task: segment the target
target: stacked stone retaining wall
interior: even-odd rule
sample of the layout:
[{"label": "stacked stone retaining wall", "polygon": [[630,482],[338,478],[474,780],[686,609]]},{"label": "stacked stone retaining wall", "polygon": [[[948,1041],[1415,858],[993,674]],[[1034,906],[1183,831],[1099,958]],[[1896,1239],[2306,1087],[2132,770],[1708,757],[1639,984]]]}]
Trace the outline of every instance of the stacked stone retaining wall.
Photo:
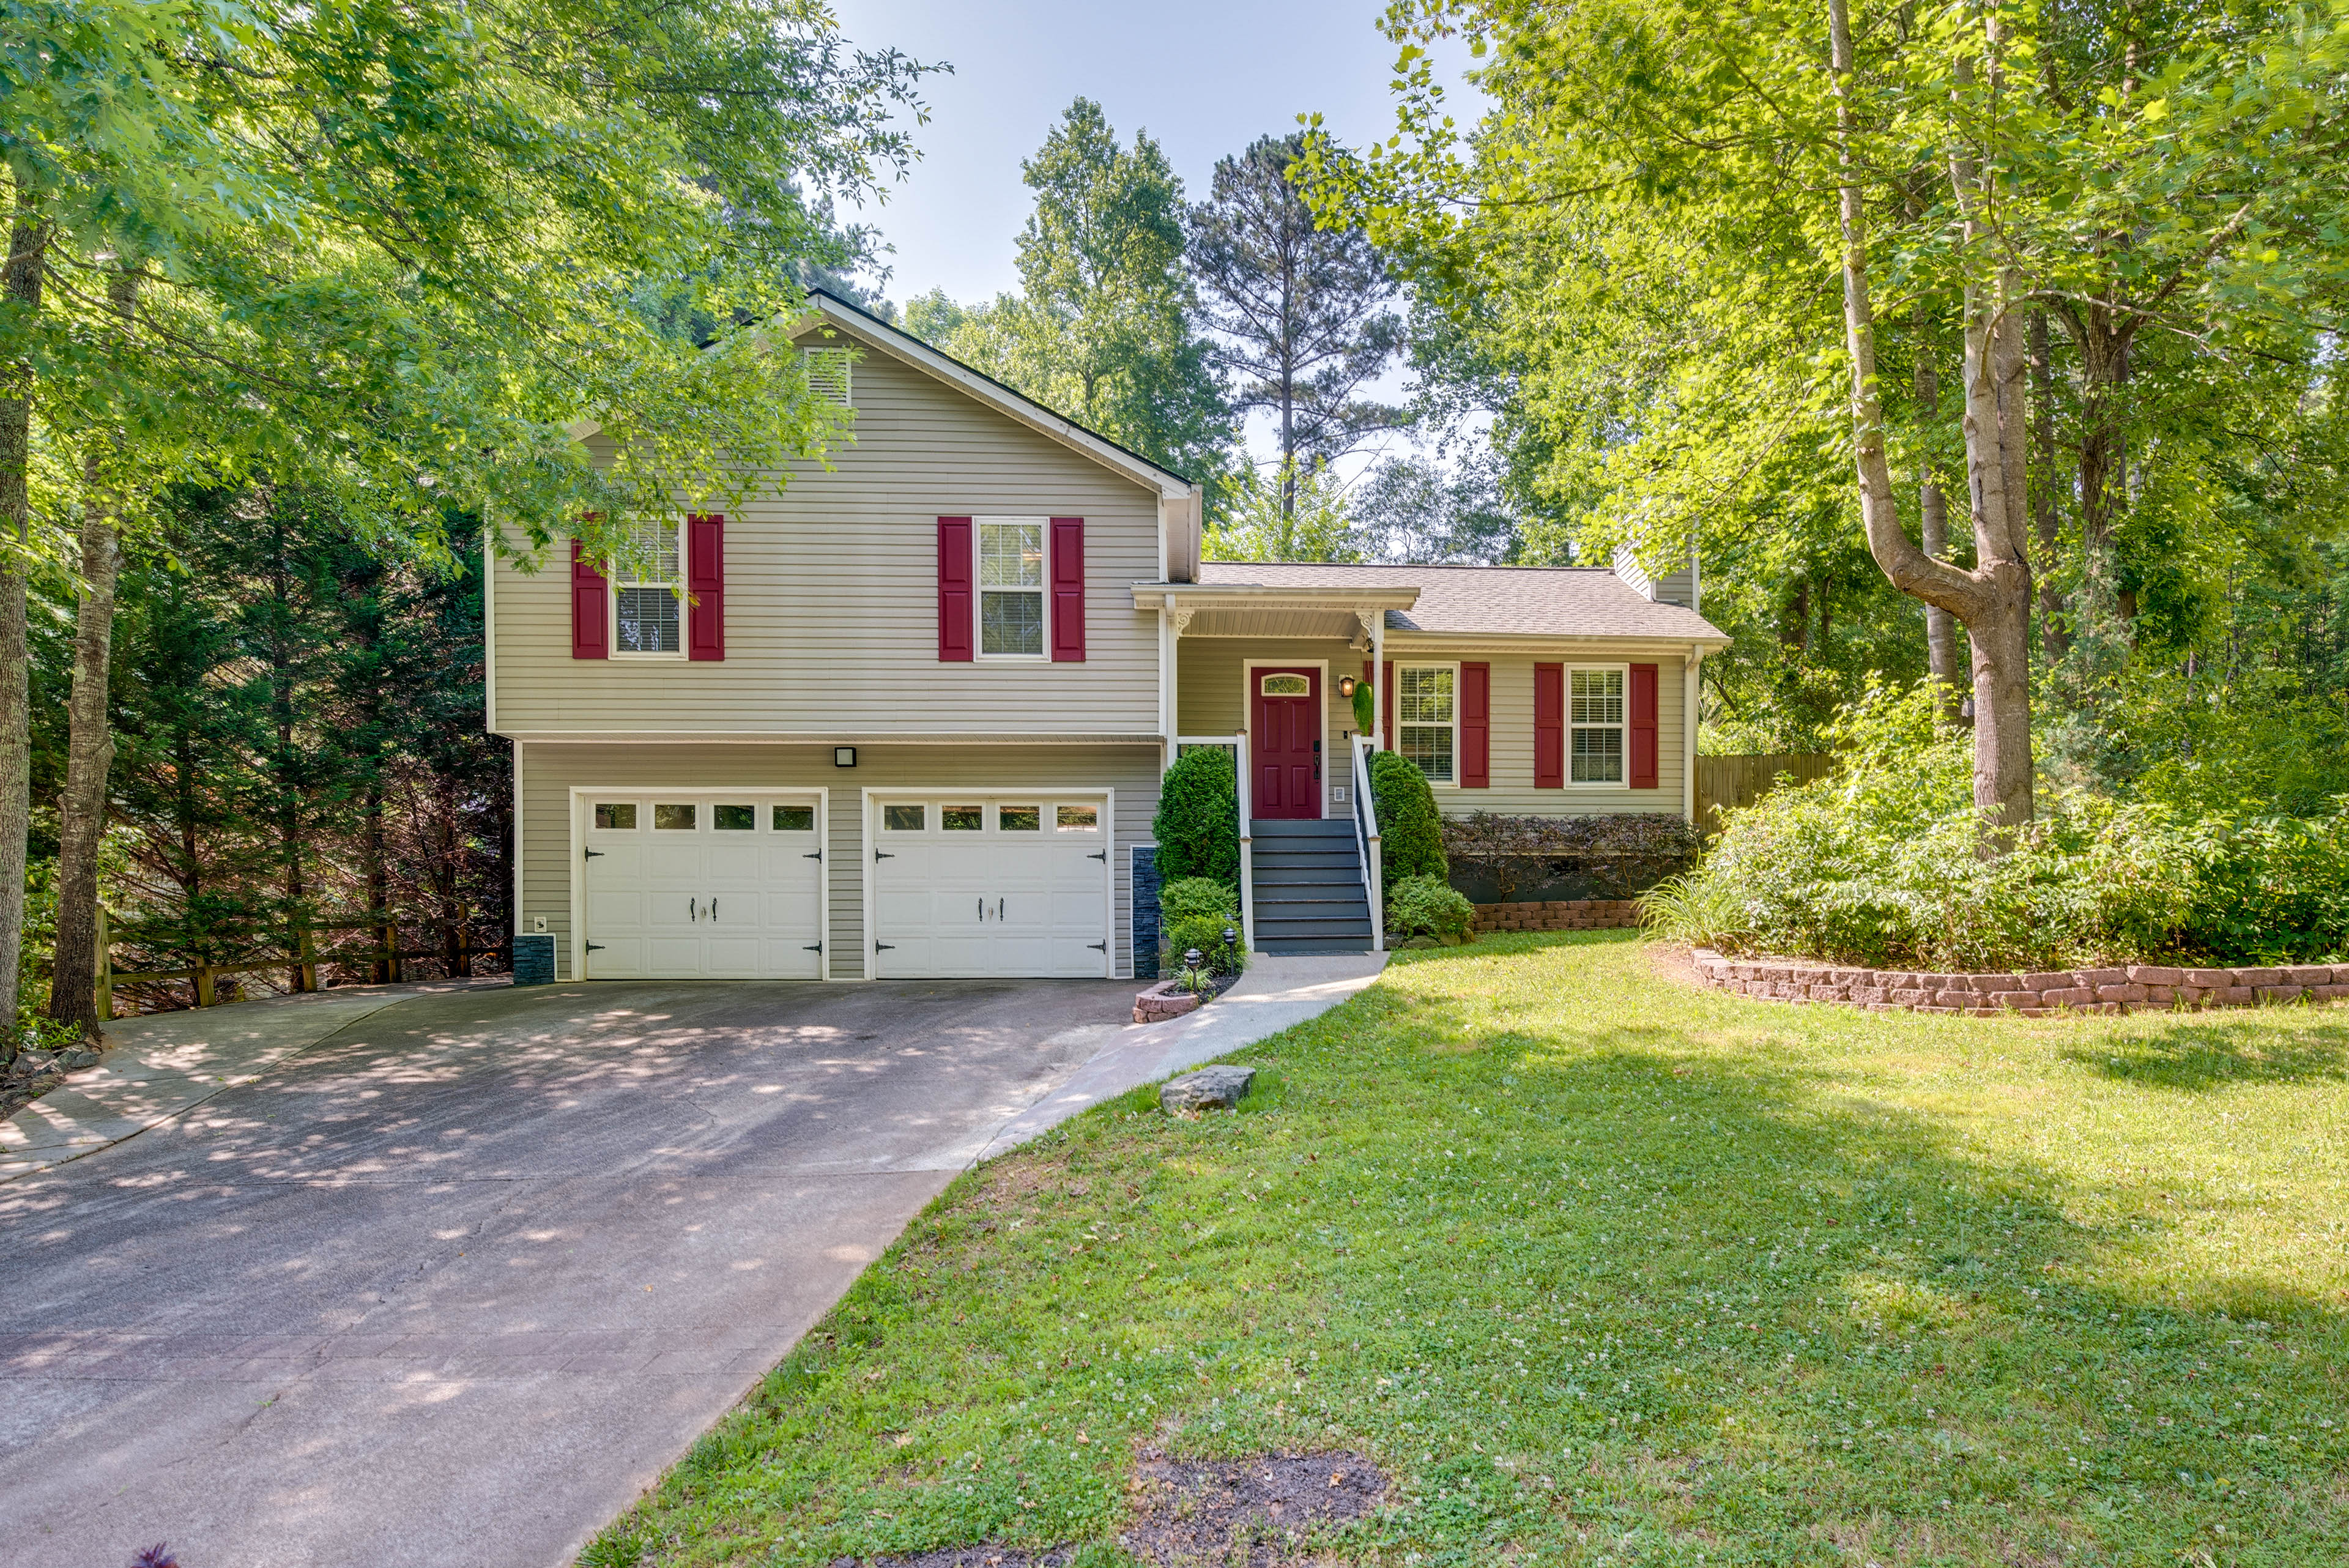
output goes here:
[{"label": "stacked stone retaining wall", "polygon": [[2144,965],[2038,973],[1944,973],[1865,969],[1791,960],[1731,958],[1700,949],[1693,954],[1697,972],[1707,986],[1767,1000],[1833,1003],[1879,1011],[2040,1017],[2060,1012],[2106,1013],[2305,1002],[2322,1003],[2349,1002],[2349,965],[2213,969]]},{"label": "stacked stone retaining wall", "polygon": [[1637,900],[1571,900],[1529,901],[1475,905],[1477,933],[1635,928],[1640,924]]}]

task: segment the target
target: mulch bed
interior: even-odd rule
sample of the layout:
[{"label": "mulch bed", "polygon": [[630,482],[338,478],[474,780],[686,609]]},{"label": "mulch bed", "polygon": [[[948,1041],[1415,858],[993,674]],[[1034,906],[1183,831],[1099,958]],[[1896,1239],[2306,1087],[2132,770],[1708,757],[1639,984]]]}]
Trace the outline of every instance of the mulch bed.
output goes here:
[{"label": "mulch bed", "polygon": [[[1153,1449],[1143,1452],[1133,1478],[1134,1521],[1120,1537],[1120,1544],[1141,1560],[1171,1568],[1190,1564],[1216,1564],[1222,1568],[1261,1568],[1293,1560],[1319,1530],[1371,1516],[1388,1494],[1389,1479],[1366,1457],[1349,1452],[1257,1456],[1241,1460],[1172,1460]],[[875,1559],[868,1568],[1067,1568],[1079,1549],[1071,1544],[1040,1551],[984,1544]],[[843,1560],[833,1568],[857,1568],[852,1560]]]}]

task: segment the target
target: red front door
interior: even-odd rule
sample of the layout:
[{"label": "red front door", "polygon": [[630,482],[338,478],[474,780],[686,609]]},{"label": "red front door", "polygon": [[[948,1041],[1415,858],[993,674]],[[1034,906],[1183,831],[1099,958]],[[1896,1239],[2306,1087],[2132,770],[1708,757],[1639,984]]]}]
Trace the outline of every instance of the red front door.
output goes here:
[{"label": "red front door", "polygon": [[1321,815],[1321,697],[1318,670],[1249,667],[1253,716],[1250,735],[1254,768],[1252,814],[1258,818],[1319,818]]}]

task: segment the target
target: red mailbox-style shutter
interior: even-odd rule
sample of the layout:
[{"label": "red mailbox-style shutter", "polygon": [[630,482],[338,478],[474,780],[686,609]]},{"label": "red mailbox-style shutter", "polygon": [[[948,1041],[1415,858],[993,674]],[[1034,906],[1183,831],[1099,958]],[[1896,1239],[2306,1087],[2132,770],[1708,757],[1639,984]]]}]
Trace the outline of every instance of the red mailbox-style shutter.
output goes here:
[{"label": "red mailbox-style shutter", "polygon": [[1659,788],[1659,665],[1635,663],[1629,666],[1629,787],[1639,789]]},{"label": "red mailbox-style shutter", "polygon": [[938,658],[940,661],[971,661],[975,659],[973,587],[973,524],[970,516],[937,518]]},{"label": "red mailbox-style shutter", "polygon": [[1460,665],[1459,692],[1460,782],[1464,788],[1489,788],[1490,719],[1490,665],[1485,662],[1472,662]]},{"label": "red mailbox-style shutter", "polygon": [[689,596],[687,648],[688,661],[722,661],[725,657],[724,614],[723,516],[705,514],[687,516],[687,586]]},{"label": "red mailbox-style shutter", "polygon": [[1081,518],[1058,517],[1050,519],[1050,567],[1051,660],[1057,662],[1084,662],[1086,654],[1083,541],[1084,524]]},{"label": "red mailbox-style shutter", "polygon": [[582,543],[574,539],[572,545],[571,595],[572,606],[572,657],[575,659],[603,659],[609,657],[609,595],[607,580],[596,565],[585,557]]},{"label": "red mailbox-style shutter", "polygon": [[1557,788],[1564,786],[1565,697],[1564,666],[1560,663],[1537,663],[1533,666],[1534,690],[1534,769],[1536,788]]},{"label": "red mailbox-style shutter", "polygon": [[1379,683],[1382,722],[1381,749],[1391,751],[1394,749],[1395,726],[1394,667],[1392,660],[1385,660],[1381,671],[1382,679]]}]

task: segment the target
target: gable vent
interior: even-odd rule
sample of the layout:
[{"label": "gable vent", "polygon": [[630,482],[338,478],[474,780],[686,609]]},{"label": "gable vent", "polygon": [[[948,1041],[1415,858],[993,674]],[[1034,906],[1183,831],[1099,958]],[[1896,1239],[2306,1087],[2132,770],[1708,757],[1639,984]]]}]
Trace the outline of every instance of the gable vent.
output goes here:
[{"label": "gable vent", "polygon": [[851,367],[850,351],[844,348],[816,348],[804,350],[808,380],[812,392],[821,400],[843,407],[848,406],[851,399]]}]

